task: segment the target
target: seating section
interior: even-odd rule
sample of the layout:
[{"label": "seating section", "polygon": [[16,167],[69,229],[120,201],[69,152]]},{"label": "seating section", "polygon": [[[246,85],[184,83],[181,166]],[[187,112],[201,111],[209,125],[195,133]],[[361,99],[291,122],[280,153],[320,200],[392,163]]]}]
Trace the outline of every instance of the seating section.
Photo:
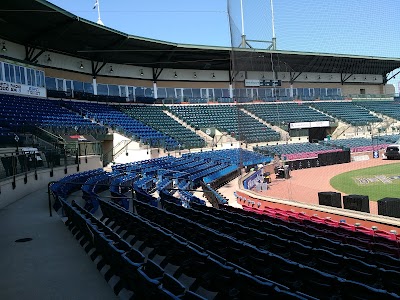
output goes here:
[{"label": "seating section", "polygon": [[[70,175],[49,187],[56,200],[55,209],[62,207],[67,219],[66,224],[97,264],[98,270],[107,269],[106,280],[115,275],[114,291],[118,294],[123,290],[134,298],[145,299],[171,298],[176,299],[251,299],[255,298],[304,299],[363,299],[367,298],[398,299],[400,294],[400,237],[396,234],[343,223],[291,211],[285,211],[275,208],[255,209],[253,204],[238,196],[244,210],[218,203],[219,209],[208,207],[202,201],[187,201],[191,197],[192,179],[202,184],[204,193],[210,193],[234,176],[235,166],[259,162],[266,157],[243,150],[221,150],[185,155],[180,158],[168,157],[115,166],[112,172],[105,172],[101,169]],[[68,196],[81,189],[83,193],[82,205],[68,201]],[[219,170],[199,178],[193,176],[211,168],[208,164],[223,167]],[[113,197],[108,201],[107,188]],[[92,210],[96,204],[99,211]],[[157,200],[155,190],[160,196]]]},{"label": "seating section", "polygon": [[400,121],[400,119],[399,102],[391,101],[359,101],[355,103],[357,104],[356,105],[363,107],[373,112],[383,114],[392,118]]},{"label": "seating section", "polygon": [[343,139],[333,140],[322,142],[320,142],[333,147],[344,148],[348,148],[353,152],[360,152],[378,150],[387,148],[388,142],[383,139],[355,138],[350,138],[348,139]]},{"label": "seating section", "polygon": [[150,147],[168,147],[173,149],[178,143],[175,139],[162,132],[159,131],[147,125],[142,122],[132,118],[123,113],[116,108],[105,104],[101,104],[85,102],[69,101],[71,102],[64,102],[65,106],[98,122],[111,127],[115,129],[137,141],[150,145]]},{"label": "seating section", "polygon": [[366,109],[356,105],[352,102],[315,102],[310,104],[310,105],[323,112],[335,118],[340,120],[353,126],[363,126],[382,121],[382,119],[373,115]]},{"label": "seating section", "polygon": [[319,143],[295,143],[291,144],[285,144],[262,146],[258,146],[253,148],[253,150],[262,154],[270,156],[278,155],[285,160],[293,160],[318,157],[318,153],[319,154],[338,151],[339,147],[334,145],[326,145]]},{"label": "seating section", "polygon": [[253,114],[272,125],[280,126],[291,123],[296,122],[326,121],[332,120],[332,118],[311,108],[307,104],[289,103],[277,103],[263,104],[259,104],[243,105],[243,108]]},{"label": "seating section", "polygon": [[241,110],[240,107],[232,105],[220,105],[216,106],[204,105],[197,105],[185,106],[181,106],[171,106],[170,109],[172,113],[197,130],[214,127],[220,131],[228,133],[237,140],[243,141],[247,143],[252,143],[274,141],[280,139],[280,134],[250,116]]},{"label": "seating section", "polygon": [[123,110],[127,115],[140,121],[172,138],[177,141],[175,145],[171,145],[166,147],[167,150],[201,148],[206,146],[205,141],[199,136],[191,130],[186,128],[163,112],[163,107],[159,106],[153,106],[137,105],[135,106],[125,106]]},{"label": "seating section", "polygon": [[94,123],[88,119],[76,114],[61,106],[59,101],[43,99],[0,94],[0,124],[4,127],[17,132],[25,131],[32,132],[32,126],[37,126],[57,135],[72,134],[86,134],[95,135],[107,133],[107,128]]}]

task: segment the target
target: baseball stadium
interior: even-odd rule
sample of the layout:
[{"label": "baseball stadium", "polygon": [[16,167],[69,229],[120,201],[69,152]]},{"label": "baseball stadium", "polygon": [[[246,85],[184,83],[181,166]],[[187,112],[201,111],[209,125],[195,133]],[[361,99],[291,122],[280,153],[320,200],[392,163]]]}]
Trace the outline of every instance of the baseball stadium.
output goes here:
[{"label": "baseball stadium", "polygon": [[95,0],[94,10],[99,15],[96,23],[44,0],[3,0],[0,5],[0,239],[2,277],[0,295],[2,299],[344,299],[400,299],[400,140],[400,96],[394,80],[400,74],[400,57],[283,50],[275,33],[274,1],[265,1],[261,9],[268,10],[269,38],[253,37],[245,32],[245,10],[250,1],[226,0],[231,46],[185,44],[133,35],[105,26],[100,17],[100,2]]}]

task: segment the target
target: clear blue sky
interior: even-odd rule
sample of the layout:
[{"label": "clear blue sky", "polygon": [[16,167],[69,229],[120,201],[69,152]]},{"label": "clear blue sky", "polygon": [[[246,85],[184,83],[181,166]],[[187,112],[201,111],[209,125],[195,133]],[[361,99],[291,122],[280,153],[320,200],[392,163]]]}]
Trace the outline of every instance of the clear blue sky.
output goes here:
[{"label": "clear blue sky", "polygon": [[[313,0],[274,0],[275,22],[278,49],[286,50],[349,54],[400,58],[400,31],[399,26],[400,0],[333,0],[329,1]],[[227,0],[99,0],[102,20],[104,25],[132,35],[179,43],[222,46],[230,46],[231,42]],[[271,40],[272,34],[270,0],[243,0],[245,24],[245,32],[248,39]],[[97,22],[97,10],[93,8],[95,0],[51,0],[50,2],[68,11],[91,21]],[[240,0],[230,0],[230,10],[235,23],[232,29],[235,45],[240,38],[241,29],[240,16]],[[266,44],[253,44],[254,47],[263,48]]]}]

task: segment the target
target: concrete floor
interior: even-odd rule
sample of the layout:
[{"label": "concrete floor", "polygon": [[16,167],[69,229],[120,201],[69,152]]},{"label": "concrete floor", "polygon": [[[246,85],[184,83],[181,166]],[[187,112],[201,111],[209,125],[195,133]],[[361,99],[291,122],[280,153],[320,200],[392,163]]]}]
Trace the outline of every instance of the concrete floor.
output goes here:
[{"label": "concrete floor", "polygon": [[[1,271],[0,290],[0,299],[38,299],[42,300],[51,299],[72,299],[76,300],[83,299],[117,299],[111,288],[84,250],[70,232],[57,214],[53,211],[53,217],[49,217],[47,198],[47,189],[41,189],[0,210],[0,267]],[[14,241],[22,238],[32,238],[31,242],[20,243]]]}]

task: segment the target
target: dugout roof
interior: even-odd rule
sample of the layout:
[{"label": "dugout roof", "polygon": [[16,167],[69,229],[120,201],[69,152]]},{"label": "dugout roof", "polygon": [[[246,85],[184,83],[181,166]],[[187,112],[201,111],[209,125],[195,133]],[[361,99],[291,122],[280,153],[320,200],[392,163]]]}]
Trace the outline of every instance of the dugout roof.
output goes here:
[{"label": "dugout roof", "polygon": [[132,65],[157,68],[229,70],[233,61],[233,70],[266,72],[273,70],[280,72],[308,72],[362,74],[377,74],[384,75],[400,67],[400,59],[375,57],[317,53],[310,53],[287,51],[274,51],[255,49],[240,49],[236,48],[231,59],[232,52],[230,47],[221,47],[179,44],[134,36],[109,28],[81,18],[54,5],[44,0],[1,0],[0,5],[0,38],[20,44],[25,45],[27,50],[26,60],[33,62],[35,57],[29,50],[38,49],[42,51],[49,51],[62,53],[79,58],[100,62]]}]

